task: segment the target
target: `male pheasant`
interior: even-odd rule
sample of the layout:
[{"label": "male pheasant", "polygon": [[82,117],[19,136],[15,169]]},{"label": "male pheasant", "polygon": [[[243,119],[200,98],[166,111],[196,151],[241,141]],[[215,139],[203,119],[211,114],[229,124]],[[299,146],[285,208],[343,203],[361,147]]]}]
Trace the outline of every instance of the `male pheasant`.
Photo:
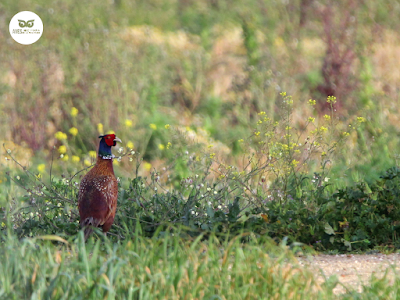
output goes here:
[{"label": "male pheasant", "polygon": [[114,220],[117,205],[118,189],[118,184],[113,169],[111,147],[116,145],[116,142],[122,142],[114,133],[98,137],[101,138],[99,146],[97,160],[94,166],[83,178],[80,184],[78,196],[78,203],[80,218],[80,224],[83,229],[84,227],[85,239],[92,233],[92,227],[102,227],[104,234],[108,232]]}]

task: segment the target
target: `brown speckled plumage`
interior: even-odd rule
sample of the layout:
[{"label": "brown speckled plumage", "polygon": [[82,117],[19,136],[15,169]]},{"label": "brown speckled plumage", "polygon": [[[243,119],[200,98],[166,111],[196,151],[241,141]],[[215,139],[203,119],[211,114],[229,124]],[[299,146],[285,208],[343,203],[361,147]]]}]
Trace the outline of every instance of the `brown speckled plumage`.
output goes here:
[{"label": "brown speckled plumage", "polygon": [[104,233],[107,233],[113,223],[116,211],[118,194],[118,184],[113,169],[112,159],[104,159],[102,155],[99,154],[95,165],[83,178],[80,185],[78,196],[78,203],[81,227],[85,229],[85,239],[92,233],[92,227],[102,227]]}]

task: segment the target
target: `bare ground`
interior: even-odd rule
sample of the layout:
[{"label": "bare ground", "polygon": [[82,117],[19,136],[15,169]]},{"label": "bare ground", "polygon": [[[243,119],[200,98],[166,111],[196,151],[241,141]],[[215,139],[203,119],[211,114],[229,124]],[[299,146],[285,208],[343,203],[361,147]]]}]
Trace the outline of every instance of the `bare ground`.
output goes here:
[{"label": "bare ground", "polygon": [[351,290],[362,291],[362,283],[365,284],[369,282],[372,274],[379,278],[383,277],[386,271],[388,270],[388,278],[394,278],[394,271],[400,271],[400,254],[375,254],[371,255],[367,254],[358,255],[354,254],[348,255],[344,254],[340,255],[325,255],[321,255],[298,258],[300,264],[318,272],[318,280],[322,283],[325,279],[322,273],[327,277],[334,275],[337,275],[339,282],[345,286],[339,284],[334,288],[334,292],[338,294],[346,292],[346,287]]}]

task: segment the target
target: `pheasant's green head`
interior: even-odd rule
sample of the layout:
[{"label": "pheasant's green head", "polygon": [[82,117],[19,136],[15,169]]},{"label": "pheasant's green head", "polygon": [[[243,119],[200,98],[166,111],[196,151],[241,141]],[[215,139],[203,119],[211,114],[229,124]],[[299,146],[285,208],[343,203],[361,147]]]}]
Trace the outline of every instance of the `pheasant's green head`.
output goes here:
[{"label": "pheasant's green head", "polygon": [[98,155],[104,159],[112,159],[111,147],[114,146],[116,146],[116,143],[119,142],[121,143],[121,140],[114,134],[109,134],[101,136],[98,137],[102,139],[100,141]]}]

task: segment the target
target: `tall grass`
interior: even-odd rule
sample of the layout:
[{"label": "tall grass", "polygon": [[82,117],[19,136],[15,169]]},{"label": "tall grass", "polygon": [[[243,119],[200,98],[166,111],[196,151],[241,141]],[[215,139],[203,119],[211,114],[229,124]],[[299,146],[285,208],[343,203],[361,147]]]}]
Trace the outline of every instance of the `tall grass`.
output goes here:
[{"label": "tall grass", "polygon": [[74,240],[59,242],[42,241],[52,236],[20,240],[11,237],[1,246],[0,285],[0,296],[4,299],[96,299],[100,297],[106,299],[256,299],[260,298],[293,299],[316,299],[333,294],[317,284],[312,273],[299,267],[284,245],[280,247],[265,244],[259,245],[256,240],[246,245],[240,244],[240,237],[229,242],[222,242],[212,235],[208,241],[202,241],[202,236],[190,241],[183,241],[178,232],[172,234],[165,232],[162,238],[148,239],[137,236],[134,240],[114,244],[107,240],[91,239],[86,245],[81,234]]},{"label": "tall grass", "polygon": [[233,240],[224,242],[212,235],[207,241],[203,241],[201,236],[193,240],[183,240],[175,230],[175,235],[167,232],[158,238],[149,239],[138,236],[133,240],[115,243],[103,238],[92,238],[85,244],[82,233],[76,237],[67,241],[54,236],[44,236],[19,240],[10,235],[0,245],[0,298],[5,299],[177,299],[351,299],[391,298],[398,293],[398,283],[400,279],[396,274],[393,282],[386,276],[380,279],[373,277],[363,287],[364,293],[359,293],[347,288],[347,293],[340,296],[333,294],[333,288],[339,283],[335,275],[322,281],[318,277],[324,276],[300,266],[285,244],[279,246],[269,243],[260,244],[253,237],[248,244],[242,244],[239,237]]}]

